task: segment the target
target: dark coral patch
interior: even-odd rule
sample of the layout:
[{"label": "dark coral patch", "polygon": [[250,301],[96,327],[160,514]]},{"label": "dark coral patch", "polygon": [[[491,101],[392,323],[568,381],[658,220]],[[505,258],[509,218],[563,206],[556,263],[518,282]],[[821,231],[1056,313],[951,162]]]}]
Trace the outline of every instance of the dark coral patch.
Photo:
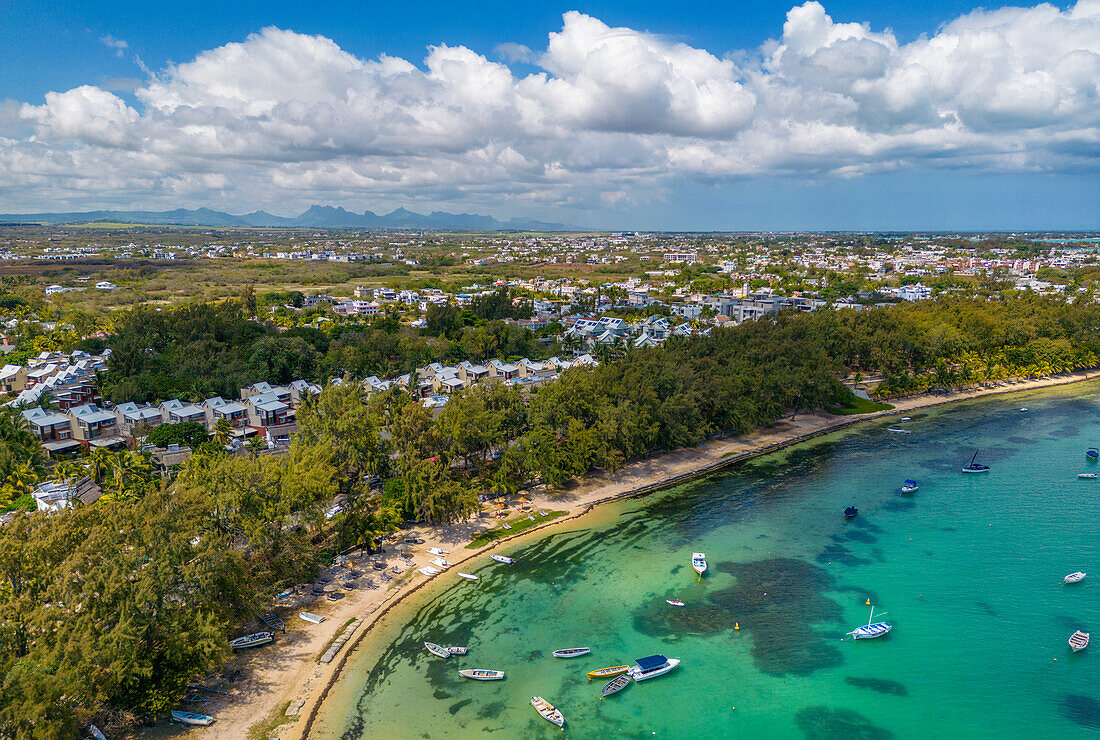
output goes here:
[{"label": "dark coral patch", "polygon": [[909,696],[908,692],[905,686],[899,682],[885,679],[854,677],[846,677],[845,682],[853,686],[860,688],[864,688],[881,693],[897,696]]},{"label": "dark coral patch", "polygon": [[847,740],[888,740],[895,735],[890,731],[872,724],[866,717],[852,710],[831,708],[819,705],[805,708],[795,715],[795,721],[808,740],[834,740],[841,737]]}]

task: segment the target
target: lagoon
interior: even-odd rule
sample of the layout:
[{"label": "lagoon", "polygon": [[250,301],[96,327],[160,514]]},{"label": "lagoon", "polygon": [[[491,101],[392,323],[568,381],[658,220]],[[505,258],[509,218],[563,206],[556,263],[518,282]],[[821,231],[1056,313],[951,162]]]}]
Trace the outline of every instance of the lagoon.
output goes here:
[{"label": "lagoon", "polygon": [[[469,569],[481,580],[433,583],[385,618],[355,651],[321,711],[310,738],[560,737],[528,704],[541,694],[563,711],[570,737],[771,738],[1085,737],[1100,732],[1100,654],[1071,654],[1065,641],[1075,629],[1100,628],[1100,481],[1077,480],[1077,473],[1097,467],[1085,461],[1085,448],[1100,443],[1100,384],[1089,383],[955,404],[914,414],[907,436],[886,432],[898,419],[869,423],[740,464],[727,474],[600,508],[590,516],[499,551],[517,558],[516,566],[498,565],[485,556]],[[683,660],[674,672],[600,701],[601,682],[588,683],[585,672],[655,653]],[[868,599],[895,629],[886,639],[854,642],[844,634],[868,619]],[[422,641],[470,646],[470,655],[442,661],[424,651]],[[483,684],[458,677],[460,667],[506,670],[507,680]],[[965,476],[958,470],[977,449],[991,473]],[[591,657],[555,661],[551,650],[591,645]],[[706,552],[711,570],[700,580],[689,565],[693,549]],[[1060,579],[1076,569],[1091,573],[1084,583],[1065,587]],[[922,484],[915,496],[902,496],[897,489],[910,476]],[[852,504],[860,515],[846,522],[841,513]]]}]

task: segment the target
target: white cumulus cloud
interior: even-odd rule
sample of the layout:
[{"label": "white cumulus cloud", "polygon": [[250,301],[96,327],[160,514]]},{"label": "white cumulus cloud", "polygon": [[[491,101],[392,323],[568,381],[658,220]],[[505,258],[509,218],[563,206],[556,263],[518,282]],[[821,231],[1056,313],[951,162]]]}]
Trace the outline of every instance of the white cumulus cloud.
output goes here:
[{"label": "white cumulus cloud", "polygon": [[[260,206],[288,213],[314,200],[362,207],[379,202],[417,202],[495,208],[506,201],[519,207],[636,203],[659,194],[677,177],[707,181],[778,174],[846,177],[914,166],[1020,171],[1095,171],[1100,163],[1100,0],[1081,0],[1065,10],[1047,4],[970,12],[909,43],[865,23],[834,20],[820,3],[812,0],[791,9],[777,37],[759,49],[724,55],[631,28],[616,28],[582,12],[567,12],[541,52],[504,41],[495,50],[496,62],[466,47],[439,43],[416,63],[395,56],[361,59],[327,38],[271,27],[150,75],[134,92],[135,105],[95,85],[48,93],[41,103],[6,104],[0,120],[0,200],[11,210],[71,205],[210,205],[233,210]],[[106,36],[101,41],[122,54],[126,43]],[[519,75],[508,64],[519,62],[538,69]]]}]

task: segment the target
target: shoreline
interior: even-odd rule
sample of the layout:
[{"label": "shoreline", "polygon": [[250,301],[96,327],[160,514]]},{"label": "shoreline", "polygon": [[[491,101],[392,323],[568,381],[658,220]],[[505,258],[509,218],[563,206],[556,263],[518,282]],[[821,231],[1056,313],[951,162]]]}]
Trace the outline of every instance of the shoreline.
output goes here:
[{"label": "shoreline", "polygon": [[[738,436],[711,439],[697,447],[662,453],[629,463],[611,476],[585,477],[575,489],[525,494],[531,498],[532,509],[563,510],[567,513],[469,551],[464,548],[477,533],[496,527],[496,521],[475,520],[466,524],[436,528],[418,535],[425,540],[415,554],[422,557],[425,546],[449,549],[450,572],[460,565],[532,535],[545,535],[550,528],[577,521],[605,503],[639,496],[716,474],[733,465],[869,421],[906,415],[910,412],[983,397],[1043,389],[1100,379],[1100,368],[1061,376],[967,389],[943,394],[914,396],[897,400],[893,409],[852,416],[807,415],[782,418],[769,427]],[[290,655],[272,651],[250,655],[248,668],[254,668],[258,685],[235,693],[215,716],[218,720],[207,731],[188,734],[201,737],[243,737],[250,727],[287,705],[294,714],[263,737],[285,740],[306,740],[353,652],[383,619],[433,582],[454,580],[443,573],[435,577],[424,577],[415,571],[425,563],[409,565],[409,577],[399,578],[381,592],[352,592],[321,629]],[[342,631],[349,618],[359,619],[347,640],[328,664],[317,661],[317,646],[327,644]],[[287,663],[300,663],[295,670],[288,670]]]}]

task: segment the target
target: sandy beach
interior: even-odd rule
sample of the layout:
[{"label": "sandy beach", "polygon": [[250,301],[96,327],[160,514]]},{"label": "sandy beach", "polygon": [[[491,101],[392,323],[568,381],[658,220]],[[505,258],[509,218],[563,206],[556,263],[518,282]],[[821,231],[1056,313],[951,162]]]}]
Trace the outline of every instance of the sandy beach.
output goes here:
[{"label": "sandy beach", "polygon": [[[414,564],[403,562],[391,546],[382,557],[387,569],[397,566],[401,572],[375,590],[356,588],[337,601],[321,600],[289,604],[277,610],[287,624],[287,634],[280,635],[275,645],[257,649],[235,658],[226,672],[241,671],[237,680],[217,685],[221,692],[208,692],[209,701],[187,708],[216,717],[210,728],[172,728],[162,725],[146,732],[145,737],[171,737],[181,732],[197,738],[278,738],[282,740],[303,739],[351,650],[382,615],[399,606],[403,599],[432,579],[416,571],[436,557],[425,551],[429,546],[447,550],[446,560],[456,566],[517,538],[543,534],[548,529],[576,519],[600,503],[655,490],[718,471],[737,461],[865,421],[890,416],[903,416],[918,409],[995,394],[1024,391],[1099,378],[1100,370],[1034,380],[1005,382],[948,393],[923,395],[891,401],[893,410],[855,416],[803,415],[785,418],[766,428],[741,436],[716,438],[697,447],[654,456],[628,464],[609,477],[593,475],[564,490],[524,492],[531,511],[554,510],[565,514],[478,549],[464,548],[477,533],[500,526],[496,517],[477,517],[463,524],[419,530],[416,535],[425,543],[407,547]],[[309,624],[296,616],[303,609],[327,617],[320,625]],[[318,660],[339,635],[348,638],[339,650],[330,651],[331,663]],[[515,506],[518,495],[510,498],[510,519],[527,516]],[[433,579],[455,579],[461,567],[452,567]],[[290,720],[268,731],[266,725],[276,717]],[[366,562],[356,562],[357,569],[378,577]],[[255,630],[267,629],[257,622]]]}]

